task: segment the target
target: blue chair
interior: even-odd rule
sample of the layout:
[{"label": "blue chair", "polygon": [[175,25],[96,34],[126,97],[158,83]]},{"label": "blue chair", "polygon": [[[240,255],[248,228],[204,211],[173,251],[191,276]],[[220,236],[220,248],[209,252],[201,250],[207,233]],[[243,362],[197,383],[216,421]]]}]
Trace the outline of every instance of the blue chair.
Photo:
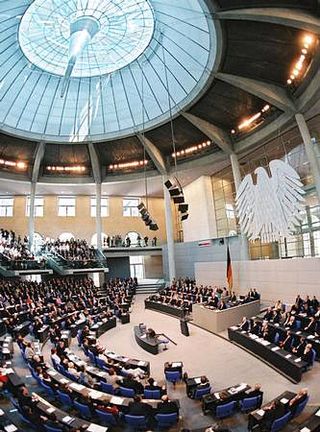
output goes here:
[{"label": "blue chair", "polygon": [[109,426],[115,426],[117,425],[117,421],[113,414],[96,409],[95,412],[99,419],[104,425]]},{"label": "blue chair", "polygon": [[147,420],[145,416],[140,416],[130,415],[128,414],[124,416],[125,420],[126,423],[133,428],[146,428],[147,426]]},{"label": "blue chair", "polygon": [[44,425],[45,431],[48,432],[63,432],[62,429],[58,428],[56,428]]},{"label": "blue chair", "polygon": [[96,365],[96,357],[92,352],[88,351],[88,355],[91,362],[92,363]]},{"label": "blue chair", "polygon": [[307,398],[298,404],[296,408],[292,414],[292,417],[296,417],[300,415],[303,411],[307,404],[309,400],[309,395]]},{"label": "blue chair", "polygon": [[202,399],[202,397],[208,394],[210,394],[211,390],[211,389],[210,385],[209,387],[201,388],[196,388],[194,393],[192,397],[193,399],[200,400]]},{"label": "blue chair", "polygon": [[80,329],[77,333],[77,334],[76,338],[77,336],[78,345],[80,348],[82,344],[81,341],[81,331]]},{"label": "blue chair", "polygon": [[40,379],[39,382],[40,386],[44,389],[49,396],[55,397],[55,393],[53,389],[48,385],[46,384]]},{"label": "blue chair", "polygon": [[90,408],[86,405],[76,401],[73,402],[74,406],[80,414],[81,416],[82,417],[86,419],[90,419],[92,415],[91,414]]},{"label": "blue chair", "polygon": [[60,401],[63,406],[71,407],[73,406],[73,402],[71,398],[68,394],[63,392],[59,390],[57,390],[57,394]]},{"label": "blue chair", "polygon": [[300,330],[302,326],[302,324],[301,320],[296,320],[295,322],[296,326],[296,330]]},{"label": "blue chair", "polygon": [[96,357],[96,366],[101,369],[107,371],[110,369],[107,366],[106,362],[102,359],[101,359],[98,357]]},{"label": "blue chair", "polygon": [[171,382],[175,386],[177,382],[181,380],[181,372],[179,371],[165,371],[165,377],[167,381]]},{"label": "blue chair", "polygon": [[231,401],[231,402],[221,405],[217,406],[216,410],[215,415],[216,418],[221,419],[232,416],[235,412],[237,407],[237,405],[236,401]]},{"label": "blue chair", "polygon": [[114,389],[112,385],[113,384],[111,384],[101,381],[100,383],[100,387],[101,391],[106,393],[111,394],[113,395],[114,393]]},{"label": "blue chair", "polygon": [[161,394],[160,390],[149,390],[145,389],[144,392],[144,398],[147,399],[161,399]]},{"label": "blue chair", "polygon": [[291,412],[289,412],[287,413],[281,417],[273,421],[272,425],[271,426],[271,432],[277,432],[283,428],[289,421],[291,417]]},{"label": "blue chair", "polygon": [[241,412],[245,412],[244,413],[252,411],[256,409],[261,406],[262,400],[262,396],[259,395],[259,396],[244,398],[244,399],[240,401],[240,408]]},{"label": "blue chair", "polygon": [[134,389],[122,387],[120,385],[119,389],[120,395],[124,397],[133,398],[135,395],[135,391]]},{"label": "blue chair", "polygon": [[178,419],[178,414],[176,413],[172,413],[168,414],[157,414],[156,413],[155,418],[157,422],[157,426],[160,428],[168,428],[177,423]]},{"label": "blue chair", "polygon": [[274,338],[274,344],[278,345],[277,344],[279,343],[280,335],[277,331]]}]

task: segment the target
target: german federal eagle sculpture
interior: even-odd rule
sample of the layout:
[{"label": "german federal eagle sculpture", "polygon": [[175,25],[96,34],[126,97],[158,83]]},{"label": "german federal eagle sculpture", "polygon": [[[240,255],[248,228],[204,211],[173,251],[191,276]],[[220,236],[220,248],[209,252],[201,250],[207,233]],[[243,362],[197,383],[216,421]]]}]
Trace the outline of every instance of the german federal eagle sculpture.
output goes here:
[{"label": "german federal eagle sculpture", "polygon": [[251,174],[246,175],[242,181],[237,192],[236,201],[237,212],[241,229],[243,233],[247,235],[248,239],[252,241],[260,239],[262,243],[267,243],[277,241],[281,239],[290,236],[301,220],[301,213],[305,205],[303,185],[300,180],[299,174],[288,164],[280,160],[275,159],[269,163],[270,176],[265,168],[260,167],[255,170],[256,180],[255,185]]}]

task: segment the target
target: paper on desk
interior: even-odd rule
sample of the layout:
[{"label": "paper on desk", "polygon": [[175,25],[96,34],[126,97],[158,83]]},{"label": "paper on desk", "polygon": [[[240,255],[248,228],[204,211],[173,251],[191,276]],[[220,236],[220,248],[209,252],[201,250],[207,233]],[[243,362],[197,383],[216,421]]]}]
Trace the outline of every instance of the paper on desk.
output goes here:
[{"label": "paper on desk", "polygon": [[218,392],[213,394],[215,395],[214,396],[218,399],[220,399],[220,396]]},{"label": "paper on desk", "polygon": [[180,367],[181,366],[181,362],[173,362],[172,365],[172,367]]},{"label": "paper on desk", "polygon": [[275,347],[274,347],[270,350],[275,351],[276,351],[280,349],[281,348],[277,346]]},{"label": "paper on desk", "polygon": [[138,366],[144,366],[145,364],[145,362],[143,361],[139,361],[138,364]]},{"label": "paper on desk", "polygon": [[288,354],[284,357],[288,359],[292,357],[292,355],[290,354]]},{"label": "paper on desk", "polygon": [[259,409],[261,410],[256,411],[256,415],[257,414],[262,417],[264,416],[265,412],[263,409]]},{"label": "paper on desk", "polygon": [[310,429],[306,427],[302,427],[304,428],[300,429],[300,432],[310,432]]},{"label": "paper on desk", "polygon": [[196,384],[200,384],[201,382],[201,378],[195,378],[194,380]]},{"label": "paper on desk", "polygon": [[14,432],[18,430],[16,426],[12,424],[6,426],[4,426],[4,430],[7,432]]},{"label": "paper on desk", "polygon": [[47,409],[46,412],[50,414],[54,412],[55,412],[56,409],[53,407],[51,407]]},{"label": "paper on desk", "polygon": [[87,432],[106,432],[108,429],[105,427],[103,427],[99,425],[94,424],[90,424],[88,428],[87,427]]},{"label": "paper on desk", "polygon": [[4,414],[4,412],[1,408],[0,410],[0,416],[3,416]]},{"label": "paper on desk", "polygon": [[75,389],[73,390],[80,391],[82,390],[86,387],[81,384],[73,383],[71,385],[70,383],[70,388]]},{"label": "paper on desk", "polygon": [[62,421],[67,424],[70,424],[74,419],[75,418],[68,416],[64,416],[66,417],[62,418]]},{"label": "paper on desk", "polygon": [[116,396],[112,396],[112,398],[110,400],[111,403],[117,405],[122,405],[124,401],[124,399],[120,397]]},{"label": "paper on desk", "polygon": [[90,398],[95,399],[99,398],[100,397],[100,393],[98,391],[92,390],[91,392],[90,390],[89,396]]},{"label": "paper on desk", "polygon": [[320,417],[320,408],[315,414],[317,417]]},{"label": "paper on desk", "polygon": [[307,336],[307,339],[313,339],[316,337],[314,335],[311,335]]},{"label": "paper on desk", "polygon": [[230,326],[231,330],[237,330],[238,328],[238,326],[231,326],[231,328]]},{"label": "paper on desk", "polygon": [[287,404],[289,401],[287,398],[283,398],[279,401],[283,404]]},{"label": "paper on desk", "polygon": [[296,364],[297,363],[301,361],[301,358],[298,358],[294,360]]}]

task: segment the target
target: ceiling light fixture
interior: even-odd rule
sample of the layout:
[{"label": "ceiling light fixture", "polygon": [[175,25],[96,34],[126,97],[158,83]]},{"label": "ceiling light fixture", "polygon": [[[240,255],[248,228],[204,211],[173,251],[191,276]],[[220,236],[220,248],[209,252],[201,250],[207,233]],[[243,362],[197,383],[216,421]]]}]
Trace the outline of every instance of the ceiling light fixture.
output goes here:
[{"label": "ceiling light fixture", "polygon": [[311,63],[310,62],[311,58],[310,47],[314,44],[315,38],[312,34],[306,34],[302,40],[302,46],[299,58],[295,63],[293,67],[287,80],[287,84],[294,87],[299,79],[300,81],[304,74],[307,69],[307,62]]}]

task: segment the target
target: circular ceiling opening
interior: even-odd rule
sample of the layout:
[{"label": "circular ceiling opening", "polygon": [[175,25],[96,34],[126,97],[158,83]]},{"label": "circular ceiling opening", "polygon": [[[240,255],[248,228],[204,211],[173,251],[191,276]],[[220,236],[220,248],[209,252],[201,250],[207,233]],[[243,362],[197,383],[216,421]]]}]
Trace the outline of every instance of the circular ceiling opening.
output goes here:
[{"label": "circular ceiling opening", "polygon": [[72,51],[78,48],[78,57],[72,71],[72,77],[88,77],[108,74],[127,66],[143,53],[151,41],[154,29],[154,19],[153,10],[148,0],[35,0],[24,13],[19,28],[19,43],[23,52],[32,64],[47,72],[63,76],[66,72]]}]

